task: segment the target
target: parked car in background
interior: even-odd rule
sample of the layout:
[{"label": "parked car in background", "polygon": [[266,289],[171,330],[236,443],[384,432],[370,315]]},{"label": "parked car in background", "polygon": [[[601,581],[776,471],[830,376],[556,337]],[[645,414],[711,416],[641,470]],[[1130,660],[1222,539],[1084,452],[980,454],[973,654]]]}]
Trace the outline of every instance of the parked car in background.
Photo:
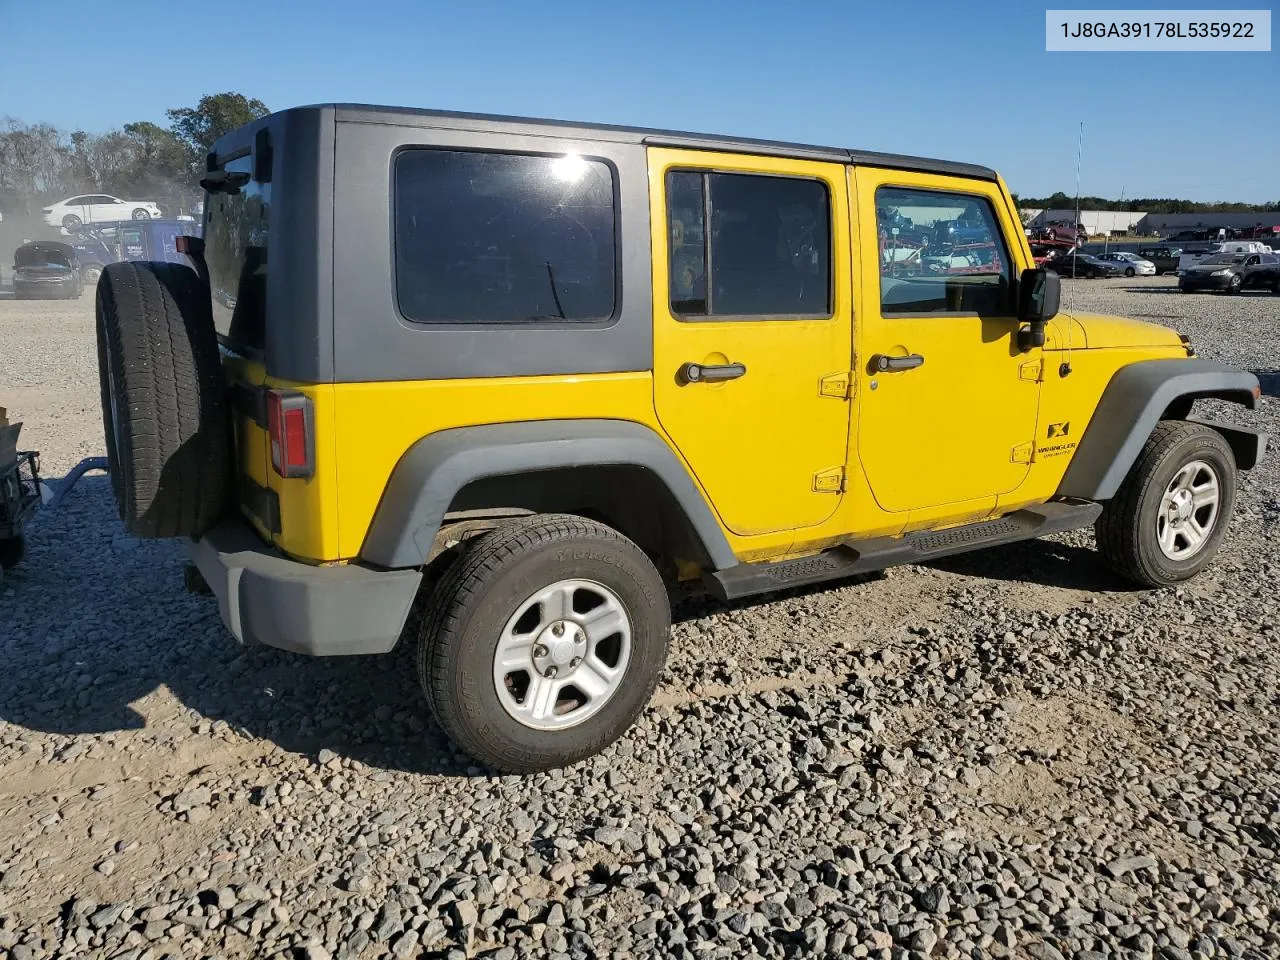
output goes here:
[{"label": "parked car in background", "polygon": [[1075,246],[1071,241],[1063,240],[1031,239],[1029,243],[1034,261],[1037,266],[1042,266],[1050,259],[1062,253],[1070,251]]},{"label": "parked car in background", "polygon": [[1178,247],[1164,246],[1141,247],[1137,252],[1138,256],[1154,264],[1157,274],[1173,273],[1177,271],[1182,250]]},{"label": "parked car in background", "polygon": [[82,277],[86,286],[95,286],[106,264],[127,260],[140,261],[160,261],[193,264],[187,256],[177,251],[176,238],[181,235],[200,236],[201,224],[175,219],[154,219],[142,221],[128,221],[80,226],[73,234],[72,243],[80,259]]},{"label": "parked car in background", "polygon": [[1244,267],[1242,289],[1269,289],[1274,293],[1280,296],[1280,253],[1273,252],[1265,254],[1256,255],[1257,262],[1253,264],[1254,254],[1247,257]]},{"label": "parked car in background", "polygon": [[1045,261],[1044,266],[1067,278],[1106,278],[1123,276],[1126,270],[1121,264],[1071,250]]},{"label": "parked car in background", "polygon": [[1184,248],[1179,260],[1178,272],[1180,276],[1186,270],[1217,256],[1230,255],[1266,254],[1272,252],[1268,246],[1259,241],[1241,241],[1237,240],[1212,243],[1192,248]]},{"label": "parked car in background", "polygon": [[1152,262],[1144,259],[1135,254],[1127,252],[1108,252],[1097,255],[1099,259],[1115,263],[1121,267],[1124,275],[1128,277],[1136,276],[1151,276],[1156,274],[1156,267]]},{"label": "parked car in background", "polygon": [[38,241],[21,245],[15,250],[13,287],[15,296],[20,299],[55,298],[73,299],[81,296],[83,289],[79,260],[75,251],[70,245],[55,241]]},{"label": "parked car in background", "polygon": [[1179,289],[1185,293],[1207,290],[1215,290],[1230,294],[1238,293],[1247,287],[1273,289],[1280,294],[1280,257],[1269,253],[1226,253],[1212,256],[1179,272]]},{"label": "parked car in background", "polygon": [[1085,227],[1079,222],[1073,223],[1069,220],[1055,220],[1049,222],[1041,227],[1038,232],[1037,239],[1066,240],[1078,244],[1087,241],[1088,233]]},{"label": "parked car in background", "polygon": [[73,230],[85,223],[97,223],[127,220],[146,220],[162,216],[159,206],[154,201],[138,200],[124,200],[110,195],[93,194],[71,197],[43,208],[42,212],[46,225]]}]

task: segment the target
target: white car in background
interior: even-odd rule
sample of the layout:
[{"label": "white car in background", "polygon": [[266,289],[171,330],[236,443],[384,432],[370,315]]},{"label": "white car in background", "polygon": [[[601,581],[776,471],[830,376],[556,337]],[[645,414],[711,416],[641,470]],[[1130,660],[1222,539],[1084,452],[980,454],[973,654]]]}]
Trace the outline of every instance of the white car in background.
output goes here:
[{"label": "white car in background", "polygon": [[1097,255],[1100,259],[1110,261],[1123,268],[1125,276],[1154,276],[1157,272],[1155,265],[1150,261],[1146,260],[1131,252],[1112,252]]},{"label": "white car in background", "polygon": [[84,223],[96,223],[157,218],[162,215],[159,207],[154,201],[134,200],[124,200],[110,195],[92,194],[72,197],[43,208],[42,212],[47,225],[72,230]]}]

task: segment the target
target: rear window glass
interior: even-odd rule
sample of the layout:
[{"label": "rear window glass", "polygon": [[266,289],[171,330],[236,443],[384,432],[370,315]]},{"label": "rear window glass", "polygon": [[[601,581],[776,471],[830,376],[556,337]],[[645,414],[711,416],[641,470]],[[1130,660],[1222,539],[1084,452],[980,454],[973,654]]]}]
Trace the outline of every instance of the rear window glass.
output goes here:
[{"label": "rear window glass", "polygon": [[252,180],[253,162],[251,155],[227,161],[224,168],[227,172],[248,174],[251,178],[235,192],[208,193],[206,205],[205,254],[209,270],[215,326],[219,334],[234,345],[256,351],[264,350],[268,240],[271,185]]},{"label": "rear window glass", "polygon": [[401,312],[411,320],[428,323],[489,325],[607,321],[613,316],[617,298],[615,184],[613,169],[605,162],[574,156],[542,156],[422,149],[401,152],[395,164],[395,241],[396,293]]}]

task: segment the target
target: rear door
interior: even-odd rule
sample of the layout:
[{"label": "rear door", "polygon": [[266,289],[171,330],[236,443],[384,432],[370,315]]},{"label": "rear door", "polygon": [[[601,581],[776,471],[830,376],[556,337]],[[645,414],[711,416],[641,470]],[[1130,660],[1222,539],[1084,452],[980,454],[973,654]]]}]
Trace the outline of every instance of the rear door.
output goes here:
[{"label": "rear door", "polygon": [[[840,502],[849,424],[849,404],[844,399],[851,354],[851,306],[847,187],[842,164],[705,152],[650,148],[649,159],[653,260],[654,393],[658,419],[702,484],[727,528],[742,536],[813,526],[830,517]],[[823,394],[824,377],[838,376],[840,389]]]}]

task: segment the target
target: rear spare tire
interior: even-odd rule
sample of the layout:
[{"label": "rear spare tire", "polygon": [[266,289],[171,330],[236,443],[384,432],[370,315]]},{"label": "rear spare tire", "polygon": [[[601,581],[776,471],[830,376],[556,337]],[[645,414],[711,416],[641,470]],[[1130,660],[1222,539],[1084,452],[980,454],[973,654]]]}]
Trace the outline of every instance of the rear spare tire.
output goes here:
[{"label": "rear spare tire", "polygon": [[125,262],[106,265],[97,285],[96,323],[104,432],[113,490],[121,517],[129,533],[144,538],[196,536],[204,532],[219,518],[229,487],[229,448],[225,390],[208,289],[193,270],[184,265],[159,262]]}]

